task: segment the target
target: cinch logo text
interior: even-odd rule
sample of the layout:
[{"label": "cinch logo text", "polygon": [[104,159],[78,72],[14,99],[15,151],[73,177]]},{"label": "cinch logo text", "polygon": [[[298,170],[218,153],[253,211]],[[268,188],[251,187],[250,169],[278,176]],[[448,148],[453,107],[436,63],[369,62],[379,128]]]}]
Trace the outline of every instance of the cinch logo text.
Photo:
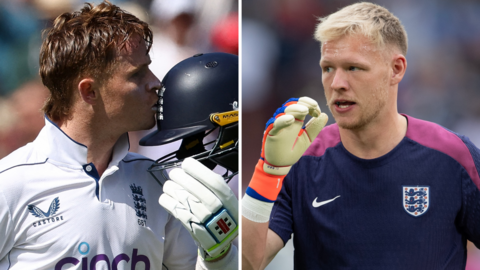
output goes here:
[{"label": "cinch logo text", "polygon": [[[137,263],[142,262],[145,270],[150,270],[150,262],[147,256],[138,254],[138,249],[133,249],[131,257],[124,253],[115,256],[111,262],[109,257],[104,254],[100,254],[93,256],[89,263],[88,257],[81,258],[81,261],[82,270],[96,270],[97,264],[98,263],[103,261],[102,266],[107,265],[109,270],[118,270],[118,266],[122,260],[129,264],[131,259],[131,269],[134,270],[136,267]],[[72,267],[70,264],[77,265],[81,262],[76,258],[72,257],[67,257],[60,260],[55,266],[55,270],[62,270],[62,266],[67,266],[65,269]],[[87,255],[90,248],[88,244],[83,241],[79,246],[79,252],[83,255]]]}]

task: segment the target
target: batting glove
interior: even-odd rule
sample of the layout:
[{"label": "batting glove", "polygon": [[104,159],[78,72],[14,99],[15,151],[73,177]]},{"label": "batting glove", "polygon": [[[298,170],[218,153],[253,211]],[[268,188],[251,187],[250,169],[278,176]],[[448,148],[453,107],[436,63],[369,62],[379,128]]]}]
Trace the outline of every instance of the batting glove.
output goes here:
[{"label": "batting glove", "polygon": [[[308,97],[289,99],[282,107],[277,110],[272,118],[267,122],[263,138],[262,146],[261,157],[257,164],[245,196],[242,201],[243,209],[243,216],[255,222],[268,222],[273,203],[276,199],[281,189],[284,177],[287,175],[292,165],[297,162],[326,124],[328,120],[328,116],[324,113],[322,113],[316,101]],[[304,120],[307,114],[311,115],[312,119],[304,126]]]},{"label": "batting glove", "polygon": [[214,260],[224,254],[229,248],[231,243],[238,234],[238,200],[220,175],[215,173],[193,158],[186,158],[182,164],[182,168],[175,168],[169,174],[170,180],[165,182],[163,189],[164,193],[159,197],[159,203],[172,215],[181,221],[183,225],[189,232],[199,247],[199,252],[206,261]]}]

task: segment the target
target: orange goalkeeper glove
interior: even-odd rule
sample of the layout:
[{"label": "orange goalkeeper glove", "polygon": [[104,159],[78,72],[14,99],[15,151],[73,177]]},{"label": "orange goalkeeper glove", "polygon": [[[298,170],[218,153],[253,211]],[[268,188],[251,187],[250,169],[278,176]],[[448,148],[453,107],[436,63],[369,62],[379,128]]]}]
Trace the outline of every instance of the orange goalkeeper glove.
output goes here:
[{"label": "orange goalkeeper glove", "polygon": [[[283,106],[276,111],[274,115],[267,123],[263,138],[262,146],[261,157],[256,166],[244,200],[247,200],[247,209],[252,201],[251,198],[273,205],[281,189],[283,180],[288,173],[292,165],[297,162],[315,138],[327,123],[328,117],[325,113],[321,113],[320,109],[316,101],[307,97],[289,99]],[[312,119],[304,126],[304,120],[307,114],[311,115]],[[258,210],[249,208],[252,212],[258,212]]]}]

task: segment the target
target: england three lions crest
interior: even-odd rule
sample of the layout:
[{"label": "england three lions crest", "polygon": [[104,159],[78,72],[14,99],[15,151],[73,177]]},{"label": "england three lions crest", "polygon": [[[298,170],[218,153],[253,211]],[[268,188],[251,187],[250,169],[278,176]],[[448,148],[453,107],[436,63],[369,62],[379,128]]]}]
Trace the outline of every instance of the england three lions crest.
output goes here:
[{"label": "england three lions crest", "polygon": [[147,209],[146,204],[146,200],[143,195],[143,191],[141,187],[131,183],[130,187],[132,192],[132,196],[134,201],[134,205],[137,217],[147,220],[147,215],[146,213]]},{"label": "england three lions crest", "polygon": [[430,206],[429,202],[430,194],[430,186],[403,186],[402,192],[403,194],[403,206],[406,212],[411,215],[417,217],[422,215],[426,213]]}]

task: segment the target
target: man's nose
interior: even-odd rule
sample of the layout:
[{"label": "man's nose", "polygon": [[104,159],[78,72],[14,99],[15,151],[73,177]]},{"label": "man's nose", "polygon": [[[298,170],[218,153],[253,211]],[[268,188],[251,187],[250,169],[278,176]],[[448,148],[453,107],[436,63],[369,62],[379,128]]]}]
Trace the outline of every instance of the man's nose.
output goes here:
[{"label": "man's nose", "polygon": [[347,90],[349,87],[347,76],[343,70],[339,69],[338,68],[335,72],[331,85],[331,88],[334,90]]},{"label": "man's nose", "polygon": [[163,86],[160,80],[150,71],[150,74],[147,86],[147,90],[152,91],[160,90],[162,87]]}]

